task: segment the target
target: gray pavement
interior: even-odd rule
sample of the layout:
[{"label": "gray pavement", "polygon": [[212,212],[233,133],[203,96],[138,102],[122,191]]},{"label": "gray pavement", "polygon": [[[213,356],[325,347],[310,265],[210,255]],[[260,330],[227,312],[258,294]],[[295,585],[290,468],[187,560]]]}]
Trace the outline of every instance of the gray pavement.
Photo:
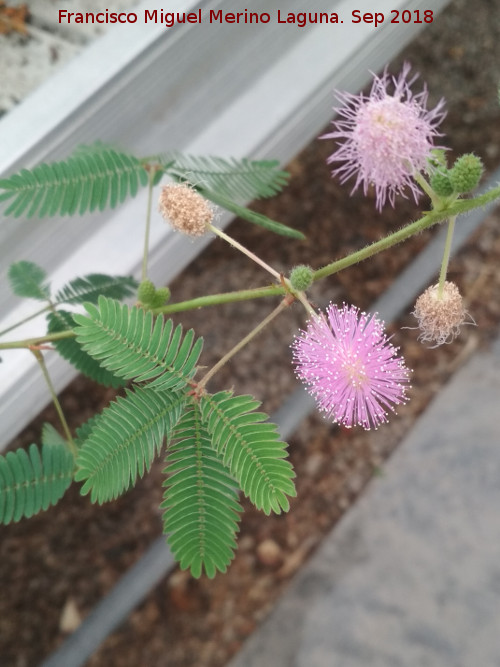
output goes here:
[{"label": "gray pavement", "polygon": [[301,571],[263,626],[253,635],[229,667],[500,667],[500,339],[486,352],[476,353],[437,397],[384,468],[383,476],[374,480],[358,502],[330,534],[314,557]]}]

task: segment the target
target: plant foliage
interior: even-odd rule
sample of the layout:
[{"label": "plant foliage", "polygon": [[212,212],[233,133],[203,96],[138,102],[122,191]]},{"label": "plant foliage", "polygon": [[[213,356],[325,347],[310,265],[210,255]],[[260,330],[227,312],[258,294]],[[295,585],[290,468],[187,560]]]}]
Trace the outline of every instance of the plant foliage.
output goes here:
[{"label": "plant foliage", "polygon": [[288,181],[289,174],[279,168],[279,161],[194,156],[173,152],[141,159],[102,143],[96,143],[89,146],[79,146],[67,160],[48,164],[41,164],[30,170],[24,169],[8,178],[0,180],[0,201],[9,202],[5,214],[20,217],[23,213],[26,217],[81,214],[109,207],[113,209],[128,196],[136,196],[140,186],[148,185],[148,171],[154,162],[154,170],[151,183],[156,186],[163,174],[167,174],[177,181],[190,183],[209,199],[244,219],[279,234],[300,239],[305,238],[303,234],[265,216],[251,211],[237,203],[273,196],[281,191]]},{"label": "plant foliage", "polygon": [[82,277],[78,277],[70,282],[58,291],[55,297],[55,303],[76,304],[82,304],[86,302],[97,303],[100,295],[120,300],[122,300],[132,295],[138,287],[138,282],[131,276],[111,276],[103,274],[89,274]]},{"label": "plant foliage", "polygon": [[[260,403],[250,396],[234,396],[231,391],[209,395],[194,380],[204,340],[150,311],[168,300],[168,288],[157,288],[145,278],[139,287],[134,278],[93,273],[70,281],[52,297],[44,268],[26,260],[12,264],[8,276],[14,294],[47,302],[48,335],[33,339],[36,354],[49,339],[60,354],[81,372],[101,384],[117,388],[132,383],[114,402],[77,429],[75,440],[68,442],[49,424],[43,425],[42,445],[0,456],[0,522],[7,523],[28,517],[58,502],[73,479],[82,483],[81,492],[100,504],[118,497],[144,476],[166,442],[165,476],[163,500],[164,530],[175,558],[196,577],[225,572],[234,555],[240,515],[239,490],[267,514],[289,509],[288,498],[295,495],[292,466],[286,459],[286,446],[265,413],[256,411]],[[282,235],[303,239],[303,234],[236,203],[274,195],[284,187],[289,175],[279,169],[279,162],[184,156],[176,152],[140,159],[104,144],[79,147],[68,160],[36,166],[0,181],[0,202],[6,202],[6,214],[25,217],[81,214],[114,206],[137,194],[140,186],[154,185],[166,173],[178,182],[189,182],[206,198],[247,220]],[[139,305],[130,308],[119,301],[136,293]],[[65,304],[84,307],[85,313],[72,313],[61,308]]]},{"label": "plant foliage", "polygon": [[79,449],[83,444],[90,436],[96,422],[100,417],[100,413],[96,413],[85,422],[76,428],[75,433],[74,441],[77,448]]},{"label": "plant foliage", "polygon": [[9,265],[8,278],[13,292],[18,296],[25,298],[31,298],[44,301],[49,299],[50,295],[50,289],[48,284],[44,282],[47,276],[45,270],[38,265],[32,262],[22,260]]},{"label": "plant foliage", "polygon": [[128,391],[125,398],[119,397],[93,421],[91,430],[78,452],[75,481],[85,481],[80,493],[85,494],[90,492],[92,502],[102,503],[118,497],[148,471],[155,456],[159,451],[165,437],[169,437],[181,414],[185,399],[182,394],[174,392],[167,393],[137,386],[134,391]]},{"label": "plant foliage", "polygon": [[258,509],[262,509],[265,513],[286,511],[290,508],[287,496],[295,496],[295,488],[292,480],[294,476],[291,464],[286,460],[286,443],[280,441],[276,425],[266,421],[268,417],[265,413],[253,411],[261,404],[250,395],[234,396],[229,392],[222,391],[214,395],[205,394],[200,401],[203,421],[212,439],[212,445],[237,481],[244,493]]},{"label": "plant foliage", "polygon": [[24,214],[26,217],[82,214],[90,211],[103,210],[108,206],[113,209],[130,195],[135,197],[140,186],[148,185],[148,176],[146,170],[138,159],[128,154],[111,149],[98,148],[92,151],[81,151],[64,161],[38,165],[30,170],[24,169],[6,179],[0,179],[0,201],[11,200],[4,214],[18,217]]},{"label": "plant foliage", "polygon": [[47,422],[43,424],[41,437],[42,445],[53,446],[58,446],[67,447],[67,442],[59,433],[52,424]]},{"label": "plant foliage", "polygon": [[98,306],[89,303],[85,304],[88,316],[75,314],[77,340],[86,351],[106,368],[118,376],[138,382],[149,381],[149,386],[164,390],[176,390],[184,388],[194,375],[203,342],[201,338],[194,342],[194,331],[190,330],[183,336],[181,324],[174,328],[172,320],[164,321],[158,317],[154,323],[152,314],[137,307],[130,308],[115,300],[99,296]]},{"label": "plant foliage", "polygon": [[287,172],[280,170],[278,161],[261,160],[255,161],[245,159],[223,158],[210,156],[206,157],[185,155],[175,152],[171,152],[157,157],[160,163],[164,166],[169,174],[179,180],[188,181],[196,187],[202,187],[216,192],[223,197],[244,201],[270,197],[281,191],[286,184],[289,177]]},{"label": "plant foliage", "polygon": [[[100,365],[93,357],[83,350],[79,342],[74,338],[68,338],[60,340],[56,340],[52,343],[61,356],[74,366],[78,371],[101,385],[117,388],[124,385],[125,381]],[[47,317],[49,333],[56,333],[70,330],[74,327],[73,313],[60,309],[54,312],[50,312]]]},{"label": "plant foliage", "polygon": [[211,439],[202,420],[198,404],[192,401],[174,431],[175,444],[170,446],[166,459],[164,500],[161,507],[164,511],[164,532],[168,534],[168,542],[176,559],[183,569],[189,568],[194,577],[199,577],[204,569],[209,577],[214,577],[217,571],[225,572],[234,555],[240,513],[242,509],[238,501],[237,485],[211,446]]},{"label": "plant foliage", "polygon": [[302,240],[306,238],[302,232],[287,226],[268,217],[239,205],[209,190],[202,187],[198,187],[199,192],[207,199],[233,213],[239,217],[279,235]]},{"label": "plant foliage", "polygon": [[0,457],[0,522],[6,524],[19,521],[23,517],[28,518],[52,505],[56,504],[62,497],[72,481],[74,469],[74,458],[65,446],[50,445],[44,444],[41,450],[33,443],[28,450],[20,449]]}]

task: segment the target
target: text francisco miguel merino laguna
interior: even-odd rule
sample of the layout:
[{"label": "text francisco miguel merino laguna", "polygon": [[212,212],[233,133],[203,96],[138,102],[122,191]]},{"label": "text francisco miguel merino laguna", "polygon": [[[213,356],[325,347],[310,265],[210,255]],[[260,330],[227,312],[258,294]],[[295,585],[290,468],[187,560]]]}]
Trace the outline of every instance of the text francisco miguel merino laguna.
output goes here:
[{"label": "text francisco miguel merino laguna", "polygon": [[[106,10],[99,12],[73,12],[63,9],[58,11],[58,23],[103,24],[138,23],[142,18],[144,23],[165,24],[166,27],[171,27],[178,23],[226,23],[230,24],[241,23],[270,23],[273,19],[278,23],[296,24],[300,27],[314,23],[344,23],[336,12],[289,12],[277,10],[273,18],[269,12],[252,12],[246,9],[240,12],[227,12],[211,9],[206,12],[201,8],[193,12],[166,12],[162,10],[144,10],[142,17],[134,12],[117,12]],[[359,11],[351,11],[351,23],[368,22],[372,23],[377,15],[369,14],[363,14]]]}]

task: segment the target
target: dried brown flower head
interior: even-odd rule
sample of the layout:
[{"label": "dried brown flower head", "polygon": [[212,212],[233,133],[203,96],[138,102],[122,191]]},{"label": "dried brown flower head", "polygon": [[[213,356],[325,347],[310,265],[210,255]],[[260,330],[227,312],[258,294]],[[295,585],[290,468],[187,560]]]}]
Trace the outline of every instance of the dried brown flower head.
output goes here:
[{"label": "dried brown flower head", "polygon": [[419,340],[423,342],[435,342],[436,347],[445,343],[450,343],[459,335],[461,326],[465,323],[468,314],[464,307],[462,297],[456,285],[446,280],[440,297],[437,284],[430,287],[417,299],[413,313],[418,320],[418,324],[420,331]]},{"label": "dried brown flower head", "polygon": [[197,191],[185,184],[170,184],[163,187],[159,199],[159,210],[163,217],[177,230],[194,237],[203,235],[206,231],[207,226],[213,220],[214,214],[212,207]]}]

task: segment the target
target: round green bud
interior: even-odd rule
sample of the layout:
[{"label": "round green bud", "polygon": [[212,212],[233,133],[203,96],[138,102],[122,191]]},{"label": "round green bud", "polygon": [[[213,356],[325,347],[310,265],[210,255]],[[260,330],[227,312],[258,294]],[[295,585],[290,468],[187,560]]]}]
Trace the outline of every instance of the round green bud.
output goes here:
[{"label": "round green bud", "polygon": [[482,162],[480,158],[473,154],[469,153],[463,155],[457,159],[453,167],[450,171],[450,180],[454,190],[457,194],[470,192],[477,186],[484,170]]},{"label": "round green bud", "polygon": [[432,176],[430,180],[430,184],[433,190],[438,196],[442,197],[446,197],[454,193],[454,189],[452,183],[451,183],[449,170],[443,168],[435,172]]},{"label": "round green bud", "polygon": [[447,166],[446,151],[443,149],[432,149],[430,152],[430,156],[428,159],[430,166],[435,168],[442,167],[446,168]]},{"label": "round green bud", "polygon": [[292,288],[298,291],[303,291],[309,288],[313,281],[313,272],[312,268],[306,265],[297,265],[291,272],[290,277],[290,281]]},{"label": "round green bud", "polygon": [[154,301],[156,294],[156,289],[153,283],[149,280],[145,280],[140,283],[138,290],[138,299],[141,303],[146,304],[150,304]]},{"label": "round green bud", "polygon": [[170,298],[171,294],[169,287],[160,287],[156,291],[154,302],[154,307],[160,307],[164,305]]}]

